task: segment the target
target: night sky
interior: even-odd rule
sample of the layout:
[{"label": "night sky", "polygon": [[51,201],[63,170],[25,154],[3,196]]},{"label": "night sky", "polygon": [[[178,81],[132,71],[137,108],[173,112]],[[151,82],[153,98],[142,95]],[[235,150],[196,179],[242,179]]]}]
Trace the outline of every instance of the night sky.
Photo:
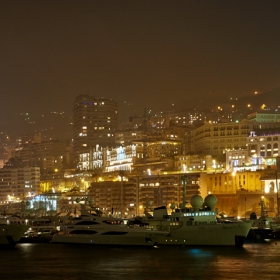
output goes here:
[{"label": "night sky", "polygon": [[217,99],[222,96],[233,97],[268,91],[280,86],[280,1],[220,0],[197,0],[193,1],[165,0],[96,1],[44,0],[0,0],[0,33],[1,37],[0,66],[0,130],[15,128],[19,113],[29,112],[30,119],[36,123],[42,115],[47,115],[50,111],[65,112],[65,116],[71,116],[74,97],[79,94],[88,94],[100,97],[111,98],[119,102],[121,121],[130,115],[142,115],[145,107],[155,110],[180,109],[191,106],[208,98]]}]

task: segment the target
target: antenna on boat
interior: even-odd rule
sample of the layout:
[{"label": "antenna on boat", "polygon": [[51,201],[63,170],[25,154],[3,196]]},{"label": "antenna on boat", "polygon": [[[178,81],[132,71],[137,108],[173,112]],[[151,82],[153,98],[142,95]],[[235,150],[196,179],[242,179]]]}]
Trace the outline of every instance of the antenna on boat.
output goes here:
[{"label": "antenna on boat", "polygon": [[264,198],[262,195],[261,200],[259,204],[261,208],[261,217],[263,217],[267,216],[267,212],[265,207]]}]

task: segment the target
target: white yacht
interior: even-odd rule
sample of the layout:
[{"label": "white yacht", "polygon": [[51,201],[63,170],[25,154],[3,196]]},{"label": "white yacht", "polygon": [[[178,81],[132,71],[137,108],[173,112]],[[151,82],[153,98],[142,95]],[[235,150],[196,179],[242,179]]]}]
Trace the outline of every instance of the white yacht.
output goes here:
[{"label": "white yacht", "polygon": [[51,242],[54,243],[71,243],[90,244],[99,245],[144,246],[153,246],[158,243],[159,238],[166,236],[169,232],[158,230],[152,230],[143,226],[135,225],[131,225],[128,220],[108,217],[103,217],[91,214],[85,211],[85,206],[81,203],[82,210],[82,214],[80,217],[74,218],[68,223],[70,224],[61,225],[59,232],[53,236]]},{"label": "white yacht", "polygon": [[240,220],[218,222],[216,218],[216,213],[213,209],[217,203],[217,198],[211,194],[206,197],[204,201],[202,197],[198,195],[193,196],[190,202],[193,208],[185,208],[186,203],[184,202],[180,205],[180,209],[174,209],[171,215],[168,215],[166,207],[158,207],[153,210],[153,215],[147,215],[145,219],[142,219],[142,222],[147,223],[152,227],[158,230],[171,232],[166,236],[161,236],[157,241],[158,244],[171,245],[195,245],[202,246],[206,245],[213,246],[231,246],[242,247],[245,239],[248,234],[251,227],[251,221],[238,221]]},{"label": "white yacht", "polygon": [[9,218],[5,217],[1,217],[0,220],[0,245],[4,245],[8,246],[13,247],[17,244],[28,228],[28,225],[22,222],[20,218],[18,219],[13,219],[9,220]]}]

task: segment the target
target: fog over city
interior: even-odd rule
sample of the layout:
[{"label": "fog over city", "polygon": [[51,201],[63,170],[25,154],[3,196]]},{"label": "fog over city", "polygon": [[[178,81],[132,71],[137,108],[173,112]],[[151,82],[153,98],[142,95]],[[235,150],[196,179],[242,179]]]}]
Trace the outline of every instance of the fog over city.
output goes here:
[{"label": "fog over city", "polygon": [[27,1],[1,1],[0,18],[1,49],[0,60],[0,130],[17,136],[25,132],[42,131],[53,137],[71,137],[72,129],[70,125],[74,98],[81,93],[116,100],[119,104],[119,121],[124,122],[132,115],[143,115],[144,107],[154,112],[166,110],[177,110],[198,108],[202,109],[217,106],[219,102],[227,102],[232,98],[238,98],[272,91],[280,86],[279,49],[280,45],[279,28],[280,1],[274,1],[153,1]]}]

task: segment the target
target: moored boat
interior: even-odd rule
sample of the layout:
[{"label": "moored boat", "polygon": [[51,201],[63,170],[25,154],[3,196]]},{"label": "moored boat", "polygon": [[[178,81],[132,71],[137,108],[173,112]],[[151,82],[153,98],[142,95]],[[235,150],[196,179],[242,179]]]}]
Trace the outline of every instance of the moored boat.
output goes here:
[{"label": "moored boat", "polygon": [[94,215],[85,211],[85,207],[82,203],[82,214],[80,217],[74,218],[68,223],[70,224],[61,225],[59,233],[53,235],[51,242],[54,243],[77,243],[81,244],[104,245],[129,246],[153,246],[157,243],[159,238],[167,235],[169,232],[158,230],[152,230],[143,226],[135,225],[131,225],[127,219],[121,219]]},{"label": "moored boat", "polygon": [[29,227],[25,224],[20,222],[20,220],[16,221],[17,220],[10,221],[8,217],[4,217],[0,218],[0,245],[9,246],[9,247],[13,247],[17,244],[28,228]]},{"label": "moored boat", "polygon": [[210,246],[231,246],[242,247],[245,239],[251,227],[251,221],[231,220],[218,222],[216,216],[216,212],[213,210],[217,202],[217,198],[211,194],[206,197],[204,201],[202,197],[198,195],[193,196],[191,199],[192,208],[186,208],[184,202],[182,203],[180,208],[176,209],[168,216],[166,207],[161,207],[153,209],[153,215],[147,215],[147,218],[141,220],[144,223],[148,223],[150,227],[165,231],[169,231],[169,235],[160,237],[157,244],[166,245],[187,245]]},{"label": "moored boat", "polygon": [[250,214],[250,220],[252,223],[247,239],[252,240],[267,240],[271,239],[272,235],[272,233],[278,229],[279,229],[279,224],[278,219],[275,218],[277,217],[272,217],[268,216],[264,203],[265,202],[262,198],[259,204],[261,209],[261,213],[259,217],[258,218],[255,212],[254,212]]}]

